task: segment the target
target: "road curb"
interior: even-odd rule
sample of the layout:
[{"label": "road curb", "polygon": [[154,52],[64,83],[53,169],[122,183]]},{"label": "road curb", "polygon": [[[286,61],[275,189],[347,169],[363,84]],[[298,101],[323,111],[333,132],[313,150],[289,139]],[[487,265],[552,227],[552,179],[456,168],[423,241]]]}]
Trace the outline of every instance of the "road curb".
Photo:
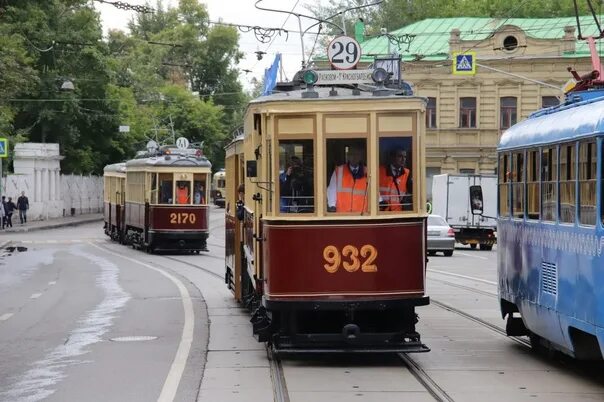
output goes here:
[{"label": "road curb", "polygon": [[91,218],[74,221],[62,222],[52,223],[48,225],[37,227],[19,227],[14,229],[6,230],[5,234],[6,233],[21,233],[52,229],[59,228],[63,227],[76,226],[84,224],[103,221],[103,216],[99,217]]}]

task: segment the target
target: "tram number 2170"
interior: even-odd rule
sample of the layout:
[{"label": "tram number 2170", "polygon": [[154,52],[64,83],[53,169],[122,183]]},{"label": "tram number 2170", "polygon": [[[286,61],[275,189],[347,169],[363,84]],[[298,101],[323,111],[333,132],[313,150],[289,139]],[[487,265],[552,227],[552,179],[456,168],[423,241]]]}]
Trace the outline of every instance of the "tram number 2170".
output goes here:
[{"label": "tram number 2170", "polygon": [[170,213],[170,223],[173,224],[194,224],[196,221],[196,215],[193,213]]},{"label": "tram number 2170", "polygon": [[336,246],[330,245],[325,247],[323,251],[323,257],[325,261],[324,268],[329,273],[336,273],[341,266],[348,272],[356,272],[360,268],[362,272],[369,273],[377,272],[378,268],[374,263],[378,255],[378,252],[375,246],[366,244],[362,246],[360,250],[356,247],[351,245],[344,246],[341,251]]}]

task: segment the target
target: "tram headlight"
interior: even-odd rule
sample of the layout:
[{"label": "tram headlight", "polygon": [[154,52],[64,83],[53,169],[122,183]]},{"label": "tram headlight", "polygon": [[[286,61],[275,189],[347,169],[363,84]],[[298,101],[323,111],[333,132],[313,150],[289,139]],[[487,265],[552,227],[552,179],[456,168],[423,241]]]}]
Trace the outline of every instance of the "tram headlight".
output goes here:
[{"label": "tram headlight", "polygon": [[388,73],[385,69],[381,68],[375,68],[371,75],[373,81],[378,84],[382,84],[386,81],[388,77]]}]

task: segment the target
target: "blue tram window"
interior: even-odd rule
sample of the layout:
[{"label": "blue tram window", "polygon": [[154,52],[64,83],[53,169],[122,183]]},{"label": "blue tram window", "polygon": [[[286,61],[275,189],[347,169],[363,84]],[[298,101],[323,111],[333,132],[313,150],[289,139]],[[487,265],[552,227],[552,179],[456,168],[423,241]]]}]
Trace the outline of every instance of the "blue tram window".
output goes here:
[{"label": "blue tram window", "polygon": [[557,217],[557,151],[556,147],[551,147],[549,148],[543,148],[541,156],[541,188],[542,210],[542,220],[551,222],[556,221]]},{"label": "blue tram window", "polygon": [[580,143],[579,156],[579,214],[580,224],[595,226],[596,218],[596,180],[597,164],[596,145],[594,141]]},{"label": "blue tram window", "polygon": [[564,223],[575,223],[576,217],[576,178],[577,178],[575,165],[576,159],[575,143],[568,143],[561,145],[560,150],[560,221]]}]

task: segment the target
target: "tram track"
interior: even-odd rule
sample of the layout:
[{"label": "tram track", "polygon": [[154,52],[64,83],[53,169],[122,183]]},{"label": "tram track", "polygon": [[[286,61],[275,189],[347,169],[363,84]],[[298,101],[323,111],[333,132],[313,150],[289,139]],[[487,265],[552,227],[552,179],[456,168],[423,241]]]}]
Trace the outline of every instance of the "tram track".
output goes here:
[{"label": "tram track", "polygon": [[405,353],[397,354],[409,371],[416,379],[434,398],[437,402],[454,402],[454,399],[447,394],[445,390],[438,385],[423,369],[419,364]]},{"label": "tram track", "polygon": [[474,293],[496,298],[497,294],[495,293],[486,291],[463,285],[437,278],[430,278],[430,280],[445,284],[445,285],[462,289],[470,291]]},{"label": "tram track", "polygon": [[277,355],[275,354],[270,346],[267,346],[267,357],[269,361],[271,382],[272,382],[273,388],[274,402],[289,402],[290,400],[285,377],[281,361]]}]

